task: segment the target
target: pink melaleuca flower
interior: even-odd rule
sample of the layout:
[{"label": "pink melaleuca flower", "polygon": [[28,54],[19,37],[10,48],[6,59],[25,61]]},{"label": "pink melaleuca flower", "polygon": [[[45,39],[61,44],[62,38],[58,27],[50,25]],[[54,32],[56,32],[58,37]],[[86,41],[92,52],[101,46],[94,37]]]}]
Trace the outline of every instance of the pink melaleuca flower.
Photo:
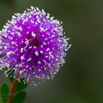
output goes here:
[{"label": "pink melaleuca flower", "polygon": [[0,54],[3,55],[4,55],[0,60],[1,70],[6,67],[8,67],[8,70],[4,72],[7,76],[10,75],[11,72],[14,71],[11,76],[15,76],[13,77],[15,78],[19,71],[19,75],[18,80],[21,80],[19,79],[24,78],[24,82],[31,82],[35,84],[36,85],[37,83],[42,81],[46,79],[53,78],[54,74],[56,74],[61,66],[65,63],[64,58],[66,55],[65,51],[66,51],[71,47],[69,46],[67,40],[70,38],[65,38],[67,37],[62,35],[64,35],[62,26],[60,25],[63,23],[53,19],[55,17],[50,17],[50,15],[48,12],[47,16],[44,10],[41,11],[37,8],[31,7],[31,9],[26,9],[28,10],[23,12],[25,13],[20,14],[18,13],[13,16],[11,21],[8,21],[0,33],[0,50],[1,48]]}]

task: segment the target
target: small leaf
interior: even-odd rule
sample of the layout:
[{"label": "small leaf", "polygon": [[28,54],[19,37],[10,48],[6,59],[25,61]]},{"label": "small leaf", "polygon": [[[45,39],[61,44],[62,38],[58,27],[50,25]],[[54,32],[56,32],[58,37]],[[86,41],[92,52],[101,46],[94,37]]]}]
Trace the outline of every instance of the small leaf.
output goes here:
[{"label": "small leaf", "polygon": [[10,103],[23,103],[24,99],[25,101],[26,96],[26,92],[24,91],[17,93],[12,100],[12,102]]},{"label": "small leaf", "polygon": [[[1,97],[1,93],[0,96],[0,103],[4,103]],[[0,94],[1,92],[1,86],[0,88]]]},{"label": "small leaf", "polygon": [[21,79],[21,82],[18,82],[15,88],[14,92],[15,92],[25,89],[28,85],[26,82],[25,85],[23,80],[25,79]]},{"label": "small leaf", "polygon": [[8,77],[11,83],[13,83],[15,79],[12,77],[14,76],[10,77],[10,74]]},{"label": "small leaf", "polygon": [[4,102],[5,103],[6,103],[6,102],[8,98],[9,92],[9,88],[7,84],[5,83],[4,82],[1,86],[0,94],[2,99]]},{"label": "small leaf", "polygon": [[0,96],[0,103],[4,103],[2,99],[1,98]]}]

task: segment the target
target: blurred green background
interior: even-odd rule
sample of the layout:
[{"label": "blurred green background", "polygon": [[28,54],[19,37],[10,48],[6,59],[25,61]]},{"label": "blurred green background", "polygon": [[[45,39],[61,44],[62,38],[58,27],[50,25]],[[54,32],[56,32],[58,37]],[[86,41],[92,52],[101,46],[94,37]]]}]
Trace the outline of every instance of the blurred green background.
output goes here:
[{"label": "blurred green background", "polygon": [[[66,63],[64,65],[57,74],[53,80],[46,81],[42,83],[36,87],[32,85],[33,86],[28,86],[26,89],[27,93],[27,97],[24,103],[103,103],[103,28],[103,0],[0,0],[0,30],[2,29],[3,25],[5,25],[7,21],[7,20],[11,20],[11,16],[15,13],[21,13],[25,10],[31,6],[38,7],[41,9],[39,10],[43,9],[52,16],[61,21],[63,21],[63,27],[67,37],[70,37],[69,44],[72,44],[72,46],[67,53],[66,59]],[[10,87],[10,83],[9,80],[5,77],[4,73],[4,69],[3,71],[0,71],[0,84],[3,82],[7,82]]]}]

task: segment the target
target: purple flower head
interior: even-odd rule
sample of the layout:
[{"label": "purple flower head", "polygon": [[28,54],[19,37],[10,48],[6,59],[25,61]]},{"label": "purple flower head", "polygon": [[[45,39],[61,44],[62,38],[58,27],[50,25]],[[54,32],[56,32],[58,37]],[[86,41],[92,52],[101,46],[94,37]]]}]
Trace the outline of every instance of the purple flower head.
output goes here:
[{"label": "purple flower head", "polygon": [[54,74],[56,74],[61,66],[65,63],[64,59],[63,58],[67,54],[64,52],[68,50],[70,46],[67,42],[68,38],[65,37],[63,31],[63,29],[60,22],[56,20],[53,20],[54,17],[50,17],[50,16],[48,13],[47,16],[44,10],[41,11],[37,8],[31,7],[31,9],[26,9],[28,10],[23,12],[25,13],[20,14],[18,13],[14,15],[16,16],[12,16],[12,20],[7,22],[6,24],[0,33],[0,50],[1,48],[0,54],[6,56],[4,56],[0,59],[1,69],[0,67],[1,70],[6,67],[8,67],[8,70],[5,71],[6,76],[10,75],[11,73],[12,72],[13,72],[11,76],[15,76],[13,77],[15,78],[19,71],[19,76],[17,80],[21,81],[19,80],[22,78],[24,78],[24,82],[31,82],[36,85],[37,83],[42,81],[46,79],[53,78]]}]

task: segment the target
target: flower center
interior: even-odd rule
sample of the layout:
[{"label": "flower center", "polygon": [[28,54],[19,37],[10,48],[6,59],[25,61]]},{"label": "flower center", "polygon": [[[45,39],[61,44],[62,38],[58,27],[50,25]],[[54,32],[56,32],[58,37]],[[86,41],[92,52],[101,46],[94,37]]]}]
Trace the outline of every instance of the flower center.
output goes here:
[{"label": "flower center", "polygon": [[40,40],[39,36],[41,35],[39,33],[34,39],[34,40],[30,38],[30,39],[28,40],[32,42],[34,46],[37,46],[38,42],[38,40]]},{"label": "flower center", "polygon": [[37,42],[35,41],[33,42],[34,46],[37,46]]}]

